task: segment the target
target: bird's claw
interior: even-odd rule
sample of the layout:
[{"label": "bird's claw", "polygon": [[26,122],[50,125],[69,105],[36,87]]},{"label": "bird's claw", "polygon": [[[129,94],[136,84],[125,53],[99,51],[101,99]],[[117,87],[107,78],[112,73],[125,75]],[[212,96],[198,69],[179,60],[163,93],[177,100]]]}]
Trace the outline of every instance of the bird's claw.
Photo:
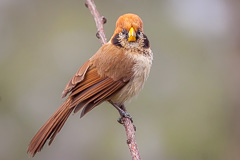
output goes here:
[{"label": "bird's claw", "polygon": [[123,118],[127,118],[130,119],[130,120],[133,124],[133,120],[130,114],[123,111],[123,112],[120,113],[121,116],[117,121],[121,124],[125,123],[123,122]]}]

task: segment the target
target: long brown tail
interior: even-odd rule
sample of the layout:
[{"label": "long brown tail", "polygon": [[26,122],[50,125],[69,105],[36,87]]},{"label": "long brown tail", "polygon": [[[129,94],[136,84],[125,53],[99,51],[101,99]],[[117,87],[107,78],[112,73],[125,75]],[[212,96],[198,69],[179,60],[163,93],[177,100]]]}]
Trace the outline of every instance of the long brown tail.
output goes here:
[{"label": "long brown tail", "polygon": [[50,139],[49,144],[50,145],[58,132],[59,132],[64,124],[71,113],[73,111],[74,107],[70,107],[71,101],[72,103],[72,98],[68,98],[62,105],[49,119],[40,129],[33,138],[30,143],[27,152],[32,156],[34,156],[37,152],[41,151],[42,148],[48,139]]}]

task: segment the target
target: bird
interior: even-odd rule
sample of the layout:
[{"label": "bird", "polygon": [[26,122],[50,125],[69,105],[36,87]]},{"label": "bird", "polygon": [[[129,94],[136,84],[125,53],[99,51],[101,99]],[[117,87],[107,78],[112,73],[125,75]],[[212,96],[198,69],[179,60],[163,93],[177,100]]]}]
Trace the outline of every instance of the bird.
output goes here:
[{"label": "bird", "polygon": [[39,130],[32,139],[28,147],[27,153],[32,157],[43,148],[44,144],[49,140],[48,146],[50,145],[59,131],[60,131],[71,113],[75,113],[82,109],[80,117],[82,117],[94,108],[104,102],[108,102],[114,106],[119,111],[121,116],[126,117],[130,116],[126,112],[125,103],[130,101],[133,97],[137,95],[142,88],[149,75],[152,64],[153,56],[149,41],[143,30],[143,23],[141,19],[137,14],[128,13],[119,17],[117,21],[115,30],[110,40],[106,44],[102,45],[99,49],[90,59],[85,62],[67,84],[62,93],[62,98],[67,97],[63,103],[59,108],[47,121]]}]

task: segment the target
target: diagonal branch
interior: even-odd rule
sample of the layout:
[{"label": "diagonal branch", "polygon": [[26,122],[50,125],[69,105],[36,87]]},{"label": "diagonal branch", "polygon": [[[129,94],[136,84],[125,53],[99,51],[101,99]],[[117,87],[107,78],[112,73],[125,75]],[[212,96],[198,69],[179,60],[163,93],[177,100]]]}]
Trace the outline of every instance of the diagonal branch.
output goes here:
[{"label": "diagonal branch", "polygon": [[136,129],[135,127],[129,118],[123,118],[123,125],[124,125],[127,137],[127,144],[129,148],[132,158],[132,160],[141,160],[140,154],[138,148],[136,141],[135,134],[135,129]]},{"label": "diagonal branch", "polygon": [[85,5],[88,9],[89,8],[90,11],[94,18],[96,24],[97,30],[98,30],[96,35],[97,37],[100,41],[102,45],[108,42],[107,41],[104,31],[104,27],[103,26],[107,21],[105,17],[104,16],[100,16],[100,15],[93,0],[86,0]]},{"label": "diagonal branch", "polygon": [[[137,145],[135,135],[135,127],[129,118],[123,118],[123,125],[124,125],[127,137],[127,144],[129,148],[132,158],[132,160],[141,160],[141,159]],[[103,26],[106,22],[107,21],[105,17],[101,16],[100,15],[95,5],[93,0],[86,0],[85,4],[86,6],[90,11],[93,16],[98,30],[96,36],[97,34],[97,37],[100,41],[103,46],[107,41],[105,35]]]}]

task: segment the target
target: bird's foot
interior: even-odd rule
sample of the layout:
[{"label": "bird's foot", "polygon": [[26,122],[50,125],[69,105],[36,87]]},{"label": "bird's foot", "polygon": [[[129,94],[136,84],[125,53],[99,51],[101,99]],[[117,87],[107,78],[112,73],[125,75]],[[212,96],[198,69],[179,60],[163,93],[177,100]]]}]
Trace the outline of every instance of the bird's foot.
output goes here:
[{"label": "bird's foot", "polygon": [[115,103],[113,103],[113,102],[109,100],[110,103],[119,111],[120,115],[120,117],[117,121],[121,124],[123,124],[123,118],[129,118],[133,124],[133,120],[129,113],[126,112],[126,109],[124,105],[122,104],[123,105],[119,105]]},{"label": "bird's foot", "polygon": [[119,111],[121,116],[120,117],[117,121],[121,124],[125,123],[123,122],[123,118],[127,118],[131,120],[132,124],[133,122],[133,120],[130,114],[122,110],[120,111]]}]

